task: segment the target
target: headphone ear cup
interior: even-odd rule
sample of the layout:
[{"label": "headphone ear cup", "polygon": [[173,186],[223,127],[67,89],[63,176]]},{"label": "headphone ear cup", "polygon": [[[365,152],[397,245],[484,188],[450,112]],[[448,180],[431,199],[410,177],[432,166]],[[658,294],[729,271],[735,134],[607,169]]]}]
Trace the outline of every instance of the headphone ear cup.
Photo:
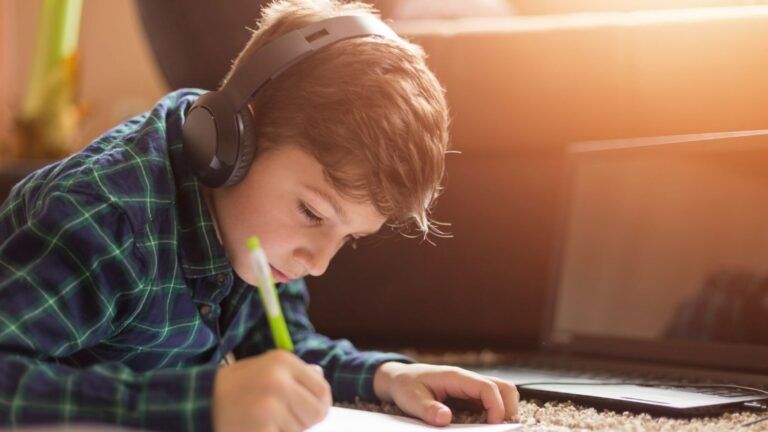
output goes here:
[{"label": "headphone ear cup", "polygon": [[254,119],[251,110],[247,107],[238,113],[238,122],[242,125],[240,130],[238,155],[232,173],[224,186],[231,186],[239,182],[246,174],[254,158],[256,151],[256,128]]}]

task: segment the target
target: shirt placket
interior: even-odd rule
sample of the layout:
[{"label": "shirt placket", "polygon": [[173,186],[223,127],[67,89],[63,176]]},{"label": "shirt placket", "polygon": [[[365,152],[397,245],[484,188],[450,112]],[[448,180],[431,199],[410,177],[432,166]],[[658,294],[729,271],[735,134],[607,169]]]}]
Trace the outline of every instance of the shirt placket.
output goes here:
[{"label": "shirt placket", "polygon": [[200,281],[204,288],[200,291],[196,291],[194,300],[197,304],[198,311],[203,322],[213,333],[216,339],[216,346],[223,364],[229,364],[231,355],[226,353],[223,347],[223,342],[221,326],[219,320],[221,313],[221,308],[220,303],[230,290],[232,283],[232,275],[228,272],[221,272],[215,275],[207,277],[202,281]]}]

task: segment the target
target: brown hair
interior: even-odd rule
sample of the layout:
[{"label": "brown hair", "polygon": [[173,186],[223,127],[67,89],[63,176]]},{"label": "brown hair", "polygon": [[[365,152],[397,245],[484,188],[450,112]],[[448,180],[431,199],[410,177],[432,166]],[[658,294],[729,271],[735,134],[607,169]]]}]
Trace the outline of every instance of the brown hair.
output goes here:
[{"label": "brown hair", "polygon": [[[445,169],[444,161],[449,139],[449,115],[442,87],[425,62],[425,54],[421,47],[404,40],[394,41],[376,37],[365,37],[342,41],[321,50],[292,66],[262,89],[250,102],[255,118],[260,152],[285,142],[295,143],[315,157],[324,168],[326,177],[339,193],[351,199],[371,202],[391,225],[406,234],[413,225],[424,235],[442,234],[430,216],[430,210],[440,192]],[[225,81],[229,78],[245,56],[285,33],[324,19],[342,15],[376,14],[372,7],[364,3],[333,0],[278,0],[266,6],[249,42],[236,60]]]}]

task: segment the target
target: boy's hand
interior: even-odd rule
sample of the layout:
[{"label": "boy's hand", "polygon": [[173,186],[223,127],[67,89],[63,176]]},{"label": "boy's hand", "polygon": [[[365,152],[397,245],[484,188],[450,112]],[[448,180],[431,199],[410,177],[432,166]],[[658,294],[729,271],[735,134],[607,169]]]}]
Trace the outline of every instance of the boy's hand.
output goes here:
[{"label": "boy's hand", "polygon": [[229,366],[219,369],[215,376],[212,411],[214,430],[218,432],[225,432],[246,430],[251,431],[285,432],[300,431],[308,428],[321,420],[325,417],[332,402],[330,387],[324,378],[320,366],[309,365],[293,354],[285,351],[274,350],[264,354],[239,361]]},{"label": "boy's hand", "polygon": [[393,401],[405,412],[435,426],[444,426],[450,424],[452,416],[450,409],[441,402],[449,398],[463,399],[470,404],[474,402],[487,412],[488,423],[499,423],[505,420],[517,418],[519,395],[515,386],[508,382],[497,378],[487,377],[457,367],[420,364],[406,364],[394,362],[386,362],[379,367],[374,376],[374,392],[381,401]]}]

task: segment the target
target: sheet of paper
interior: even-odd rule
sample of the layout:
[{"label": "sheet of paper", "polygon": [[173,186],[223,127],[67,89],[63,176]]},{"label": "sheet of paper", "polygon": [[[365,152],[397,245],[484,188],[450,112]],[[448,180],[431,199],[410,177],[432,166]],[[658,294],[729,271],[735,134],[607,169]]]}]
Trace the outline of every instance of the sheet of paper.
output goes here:
[{"label": "sheet of paper", "polygon": [[510,423],[504,424],[455,424],[445,427],[434,427],[416,419],[352,409],[336,407],[331,407],[328,415],[323,421],[309,429],[305,432],[359,432],[363,430],[367,432],[399,432],[448,431],[506,432],[521,428],[521,424]]}]

